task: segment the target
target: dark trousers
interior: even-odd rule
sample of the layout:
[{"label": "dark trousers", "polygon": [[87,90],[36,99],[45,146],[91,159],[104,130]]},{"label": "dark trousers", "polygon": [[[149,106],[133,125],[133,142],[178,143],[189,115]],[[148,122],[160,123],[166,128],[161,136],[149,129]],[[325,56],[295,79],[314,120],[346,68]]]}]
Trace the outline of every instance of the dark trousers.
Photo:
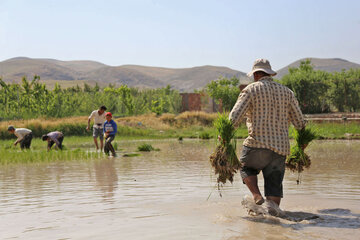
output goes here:
[{"label": "dark trousers", "polygon": [[110,151],[114,156],[115,154],[115,150],[112,145],[111,142],[114,140],[115,136],[113,135],[109,135],[107,138],[106,136],[104,150],[105,154],[109,154]]},{"label": "dark trousers", "polygon": [[25,149],[23,148],[29,149],[30,147],[33,136],[32,133],[30,133],[25,136],[24,137],[20,142],[20,145],[21,149]]},{"label": "dark trousers", "polygon": [[[59,142],[59,147],[58,145],[59,149],[63,150],[62,149],[62,144],[64,137],[62,136],[57,139]],[[48,144],[48,147],[51,148],[55,142],[51,140]]]}]

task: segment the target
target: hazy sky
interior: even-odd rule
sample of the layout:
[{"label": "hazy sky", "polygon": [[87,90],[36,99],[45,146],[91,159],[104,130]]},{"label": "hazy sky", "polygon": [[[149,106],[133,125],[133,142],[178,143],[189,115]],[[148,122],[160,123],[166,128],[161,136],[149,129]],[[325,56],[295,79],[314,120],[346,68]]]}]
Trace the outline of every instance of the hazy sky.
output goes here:
[{"label": "hazy sky", "polygon": [[360,64],[360,0],[284,0],[280,1],[260,0],[253,1],[241,0],[95,0],[0,0],[0,61],[19,56],[35,58],[53,58],[61,60],[94,60],[115,66],[127,64],[180,68],[207,65],[225,66],[245,72],[249,70],[254,60],[261,57],[269,59],[275,70],[304,57],[332,58],[343,58]]}]

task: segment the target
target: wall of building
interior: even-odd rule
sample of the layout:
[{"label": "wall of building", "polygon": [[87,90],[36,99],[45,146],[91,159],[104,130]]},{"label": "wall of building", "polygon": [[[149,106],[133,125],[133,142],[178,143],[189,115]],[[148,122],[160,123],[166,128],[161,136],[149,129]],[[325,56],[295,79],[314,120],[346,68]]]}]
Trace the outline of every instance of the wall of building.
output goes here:
[{"label": "wall of building", "polygon": [[214,99],[204,93],[181,93],[182,99],[182,112],[187,111],[194,111],[215,112],[221,112],[222,110],[222,105],[220,100],[220,104],[216,104]]}]

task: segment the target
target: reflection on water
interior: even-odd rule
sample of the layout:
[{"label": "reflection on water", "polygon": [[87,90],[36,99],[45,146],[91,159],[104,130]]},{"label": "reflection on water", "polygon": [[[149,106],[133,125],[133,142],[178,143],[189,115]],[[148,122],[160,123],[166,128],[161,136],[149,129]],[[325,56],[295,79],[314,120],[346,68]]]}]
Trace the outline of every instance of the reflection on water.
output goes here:
[{"label": "reflection on water", "polygon": [[103,192],[103,197],[107,199],[111,199],[114,195],[114,193],[116,190],[118,182],[118,178],[116,170],[114,164],[115,166],[115,161],[114,157],[109,159],[105,159],[98,161],[97,160],[94,164],[94,169],[96,177],[96,186],[99,190]]},{"label": "reflection on water", "polygon": [[[227,185],[222,192],[224,197],[220,198],[215,187],[216,178],[213,174],[209,162],[208,157],[214,148],[214,142],[209,141],[187,140],[181,143],[173,140],[152,141],[153,146],[162,150],[158,152],[144,153],[140,156],[128,158],[121,157],[81,162],[76,161],[0,166],[0,239],[236,239],[353,239],[360,228],[360,175],[360,141],[319,141],[308,147],[308,152],[312,159],[312,166],[302,174],[302,184],[296,185],[297,175],[289,172],[285,175],[284,190],[285,196],[281,207],[289,214],[317,214],[319,218],[297,222],[268,216],[250,217],[240,204],[244,195],[249,193],[237,175],[233,185]],[[134,151],[139,143],[133,141],[123,142],[119,141],[119,146],[127,151]]]}]

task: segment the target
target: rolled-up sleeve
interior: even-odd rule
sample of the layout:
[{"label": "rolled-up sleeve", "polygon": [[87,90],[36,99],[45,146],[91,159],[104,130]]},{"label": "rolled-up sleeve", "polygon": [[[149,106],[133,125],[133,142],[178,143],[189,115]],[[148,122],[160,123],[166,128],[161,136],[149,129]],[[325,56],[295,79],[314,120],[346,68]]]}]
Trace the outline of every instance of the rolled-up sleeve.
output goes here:
[{"label": "rolled-up sleeve", "polygon": [[300,108],[297,100],[294,95],[293,93],[291,96],[290,102],[289,113],[289,118],[290,122],[294,125],[295,128],[299,130],[305,127],[306,123]]},{"label": "rolled-up sleeve", "polygon": [[246,88],[240,93],[240,94],[232,110],[229,115],[229,118],[234,125],[238,125],[239,121],[243,118],[246,112],[250,109],[251,105],[251,95]]},{"label": "rolled-up sleeve", "polygon": [[14,132],[15,136],[17,136],[17,140],[19,143],[22,139],[23,141],[24,136],[16,131],[15,130],[15,134]]},{"label": "rolled-up sleeve", "polygon": [[88,119],[92,119],[94,117],[95,113],[95,111],[93,111],[92,113],[91,111],[90,117],[89,115]]}]

